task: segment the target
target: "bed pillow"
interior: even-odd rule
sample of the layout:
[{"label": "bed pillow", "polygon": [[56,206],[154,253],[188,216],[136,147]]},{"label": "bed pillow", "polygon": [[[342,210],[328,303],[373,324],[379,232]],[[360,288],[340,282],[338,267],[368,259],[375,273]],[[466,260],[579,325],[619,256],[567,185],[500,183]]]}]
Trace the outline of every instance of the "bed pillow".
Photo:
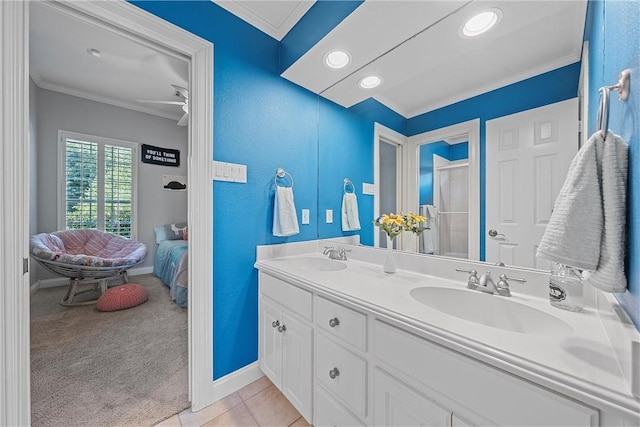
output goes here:
[{"label": "bed pillow", "polygon": [[179,223],[167,224],[162,226],[154,227],[154,231],[156,238],[156,243],[159,244],[163,241],[168,240],[180,240],[184,239],[184,233],[187,227],[187,222]]}]

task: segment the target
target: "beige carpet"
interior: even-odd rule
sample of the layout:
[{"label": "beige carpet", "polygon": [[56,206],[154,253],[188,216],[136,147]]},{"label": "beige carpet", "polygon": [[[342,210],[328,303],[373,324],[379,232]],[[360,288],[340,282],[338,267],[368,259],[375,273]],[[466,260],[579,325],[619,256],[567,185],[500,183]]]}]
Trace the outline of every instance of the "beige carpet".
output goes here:
[{"label": "beige carpet", "polygon": [[98,312],[94,305],[68,308],[58,304],[66,288],[39,289],[31,299],[31,354],[32,426],[151,426],[188,407],[187,309],[178,307],[169,297],[167,287],[151,274],[131,277],[129,281],[143,285],[149,290],[149,300],[140,306],[115,312]]}]

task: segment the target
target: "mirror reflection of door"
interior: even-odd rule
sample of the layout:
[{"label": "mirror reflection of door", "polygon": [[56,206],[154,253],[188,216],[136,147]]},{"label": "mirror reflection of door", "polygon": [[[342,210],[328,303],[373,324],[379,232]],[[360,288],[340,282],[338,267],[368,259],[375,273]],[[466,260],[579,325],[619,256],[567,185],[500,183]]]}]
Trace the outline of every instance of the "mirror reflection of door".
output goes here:
[{"label": "mirror reflection of door", "polygon": [[427,224],[430,228],[428,234],[421,239],[421,252],[427,253],[430,238],[435,237],[435,241],[433,254],[465,259],[468,259],[468,205],[468,160],[451,161],[434,154],[433,169],[433,184],[434,191],[433,198],[434,204],[432,208],[421,205],[421,209],[429,218],[435,212],[435,221],[431,224]]},{"label": "mirror reflection of door", "polygon": [[[401,175],[402,147],[399,145],[380,138],[379,145],[379,189],[378,206],[380,214],[387,213],[396,213],[401,211],[402,202],[401,197],[402,192],[400,187],[402,180],[400,179]],[[387,248],[387,237],[384,231],[378,229],[379,237],[379,247]],[[393,240],[393,248],[399,248],[400,235]]]},{"label": "mirror reflection of door", "polygon": [[427,218],[426,225],[427,229],[421,235],[418,242],[418,249],[420,253],[468,258],[469,237],[468,232],[469,183],[468,172],[468,133],[455,137],[451,136],[443,140],[420,145],[419,150],[419,214]]},{"label": "mirror reflection of door", "polygon": [[564,182],[570,164],[578,149],[578,103],[577,98],[487,121],[486,129],[486,261],[493,263],[500,262],[510,265],[546,270],[550,270],[550,262],[534,257],[550,216],[557,196]]}]

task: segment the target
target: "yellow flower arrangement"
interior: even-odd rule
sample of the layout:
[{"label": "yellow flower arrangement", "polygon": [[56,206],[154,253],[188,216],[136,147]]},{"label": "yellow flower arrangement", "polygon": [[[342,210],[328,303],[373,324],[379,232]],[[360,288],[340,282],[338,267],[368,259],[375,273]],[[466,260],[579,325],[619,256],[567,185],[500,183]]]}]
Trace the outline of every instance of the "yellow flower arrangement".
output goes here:
[{"label": "yellow flower arrangement", "polygon": [[393,240],[398,235],[404,231],[410,231],[418,235],[419,235],[427,228],[420,225],[426,221],[426,218],[422,216],[413,214],[411,212],[406,215],[399,213],[397,214],[393,213],[381,215],[379,218],[373,221],[374,225],[380,228]]}]

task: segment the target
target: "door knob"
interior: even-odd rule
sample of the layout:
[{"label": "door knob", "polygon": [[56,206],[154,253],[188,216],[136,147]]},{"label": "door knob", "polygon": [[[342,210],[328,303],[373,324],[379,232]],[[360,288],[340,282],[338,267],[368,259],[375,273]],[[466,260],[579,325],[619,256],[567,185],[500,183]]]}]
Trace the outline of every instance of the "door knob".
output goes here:
[{"label": "door knob", "polygon": [[504,234],[496,232],[498,231],[494,229],[490,229],[488,232],[489,236],[492,237],[500,236],[507,237]]},{"label": "door knob", "polygon": [[336,317],[331,319],[330,318],[329,323],[330,327],[334,328],[335,327],[341,324],[338,318]]},{"label": "door knob", "polygon": [[332,380],[333,379],[337,378],[340,374],[340,372],[337,367],[334,367],[333,369],[329,371],[329,376]]},{"label": "door knob", "polygon": [[275,328],[279,326],[280,325],[279,320],[276,320],[272,322],[272,327]]}]

